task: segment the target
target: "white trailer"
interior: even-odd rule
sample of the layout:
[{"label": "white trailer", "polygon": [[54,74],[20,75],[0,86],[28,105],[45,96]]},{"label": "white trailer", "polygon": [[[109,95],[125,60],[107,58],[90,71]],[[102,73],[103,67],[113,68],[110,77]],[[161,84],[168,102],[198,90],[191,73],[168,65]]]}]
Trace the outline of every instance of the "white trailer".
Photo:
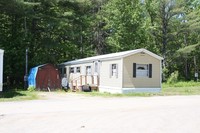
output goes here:
[{"label": "white trailer", "polygon": [[4,50],[0,49],[0,93],[3,89],[3,60]]}]

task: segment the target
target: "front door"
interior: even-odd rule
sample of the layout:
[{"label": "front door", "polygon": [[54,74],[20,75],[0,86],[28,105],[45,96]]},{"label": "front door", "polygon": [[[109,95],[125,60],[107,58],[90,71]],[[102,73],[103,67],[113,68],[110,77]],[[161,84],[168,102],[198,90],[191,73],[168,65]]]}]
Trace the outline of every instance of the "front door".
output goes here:
[{"label": "front door", "polygon": [[94,64],[94,83],[98,86],[99,86],[99,82],[100,78],[99,80],[100,76],[100,61],[95,61]]}]

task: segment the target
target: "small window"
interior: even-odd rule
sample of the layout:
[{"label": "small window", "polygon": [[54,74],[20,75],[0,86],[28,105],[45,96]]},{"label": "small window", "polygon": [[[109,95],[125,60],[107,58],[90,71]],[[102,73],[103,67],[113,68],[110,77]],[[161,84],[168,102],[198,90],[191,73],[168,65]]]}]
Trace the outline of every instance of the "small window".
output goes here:
[{"label": "small window", "polygon": [[91,75],[91,66],[86,66],[86,75]]},{"label": "small window", "polygon": [[76,73],[80,73],[80,67],[76,67]]},{"label": "small window", "polygon": [[116,64],[111,64],[110,67],[110,77],[116,77],[117,79],[118,75],[118,65]]},{"label": "small window", "polygon": [[74,73],[74,67],[71,67],[70,69],[70,73]]},{"label": "small window", "polygon": [[116,64],[112,64],[112,72],[111,76],[116,76],[116,71],[117,73],[116,68]]}]

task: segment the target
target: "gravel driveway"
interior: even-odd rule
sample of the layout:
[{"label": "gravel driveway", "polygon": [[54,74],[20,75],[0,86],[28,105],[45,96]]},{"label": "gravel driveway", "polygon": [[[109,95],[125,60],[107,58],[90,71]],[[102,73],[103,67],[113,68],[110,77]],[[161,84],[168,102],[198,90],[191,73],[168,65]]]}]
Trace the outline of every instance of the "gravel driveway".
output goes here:
[{"label": "gravel driveway", "polygon": [[67,94],[43,93],[44,100],[23,101],[17,102],[0,102],[0,133],[200,133],[200,96],[176,96],[150,97],[114,98],[92,97],[88,97],[76,94]]}]

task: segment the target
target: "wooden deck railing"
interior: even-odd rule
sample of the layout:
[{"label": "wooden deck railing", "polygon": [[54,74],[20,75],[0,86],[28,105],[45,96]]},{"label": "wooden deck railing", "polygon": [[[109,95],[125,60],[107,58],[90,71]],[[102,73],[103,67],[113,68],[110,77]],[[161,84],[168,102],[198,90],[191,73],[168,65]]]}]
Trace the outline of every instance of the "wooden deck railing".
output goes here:
[{"label": "wooden deck railing", "polygon": [[89,85],[98,87],[99,85],[99,76],[97,75],[82,75],[80,76],[75,78],[70,81],[72,90],[74,90],[81,89],[79,88],[83,85]]}]

